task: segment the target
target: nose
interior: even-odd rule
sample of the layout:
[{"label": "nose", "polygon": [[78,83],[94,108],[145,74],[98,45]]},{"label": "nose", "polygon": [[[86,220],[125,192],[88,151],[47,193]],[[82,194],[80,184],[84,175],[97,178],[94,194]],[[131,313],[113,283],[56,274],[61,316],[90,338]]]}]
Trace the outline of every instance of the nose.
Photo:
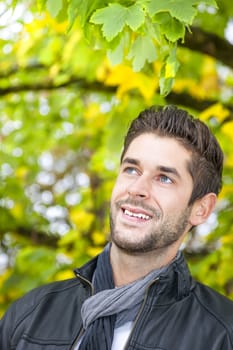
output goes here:
[{"label": "nose", "polygon": [[127,191],[130,196],[135,197],[139,197],[145,199],[149,198],[150,196],[150,187],[147,179],[142,175],[136,179],[130,184],[129,185]]}]

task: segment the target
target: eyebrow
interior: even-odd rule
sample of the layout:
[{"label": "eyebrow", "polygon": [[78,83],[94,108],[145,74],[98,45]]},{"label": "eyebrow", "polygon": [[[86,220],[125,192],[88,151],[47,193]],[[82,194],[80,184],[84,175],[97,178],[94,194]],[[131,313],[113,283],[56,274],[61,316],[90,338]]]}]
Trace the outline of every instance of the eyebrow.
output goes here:
[{"label": "eyebrow", "polygon": [[177,170],[177,169],[173,167],[161,166],[156,167],[161,171],[163,172],[172,174],[179,178],[181,178],[181,176]]},{"label": "eyebrow", "polygon": [[[167,174],[171,174],[179,178],[180,180],[181,176],[177,170],[176,168],[167,166],[166,166],[161,165],[156,167],[156,170],[167,173]],[[140,166],[140,161],[137,159],[128,157],[123,159],[122,164],[128,163],[129,164]]]},{"label": "eyebrow", "polygon": [[138,165],[139,166],[140,165],[140,161],[134,158],[132,158],[126,157],[128,158],[124,158],[122,162],[122,164],[127,163],[134,165]]}]

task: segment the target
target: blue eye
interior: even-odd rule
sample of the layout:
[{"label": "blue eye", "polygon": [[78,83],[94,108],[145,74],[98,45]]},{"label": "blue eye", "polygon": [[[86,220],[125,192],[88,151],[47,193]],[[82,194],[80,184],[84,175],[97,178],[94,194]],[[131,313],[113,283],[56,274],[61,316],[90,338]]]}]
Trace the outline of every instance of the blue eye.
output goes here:
[{"label": "blue eye", "polygon": [[173,182],[170,178],[165,175],[161,175],[160,177],[160,181],[163,183],[168,184],[174,183]]},{"label": "blue eye", "polygon": [[126,167],[124,170],[124,172],[131,175],[135,175],[138,174],[137,169],[133,167]]}]

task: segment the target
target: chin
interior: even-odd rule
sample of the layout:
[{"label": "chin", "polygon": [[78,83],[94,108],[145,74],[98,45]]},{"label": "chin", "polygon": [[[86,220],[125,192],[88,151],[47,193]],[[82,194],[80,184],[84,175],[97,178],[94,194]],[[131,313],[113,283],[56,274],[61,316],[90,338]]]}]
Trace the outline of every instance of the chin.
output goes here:
[{"label": "chin", "polygon": [[156,249],[153,244],[150,243],[152,242],[138,242],[126,241],[125,239],[121,239],[118,237],[116,237],[112,236],[112,241],[115,245],[119,249],[124,252],[131,255],[136,255],[146,253],[154,250],[155,249]]}]

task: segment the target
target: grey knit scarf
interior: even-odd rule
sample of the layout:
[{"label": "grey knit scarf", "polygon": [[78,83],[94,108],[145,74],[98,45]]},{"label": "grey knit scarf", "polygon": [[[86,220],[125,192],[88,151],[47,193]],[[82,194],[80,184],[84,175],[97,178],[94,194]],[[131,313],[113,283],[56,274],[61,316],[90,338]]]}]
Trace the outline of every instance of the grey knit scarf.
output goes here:
[{"label": "grey knit scarf", "polygon": [[[160,269],[152,271],[144,277],[136,281],[126,285],[112,289],[107,289],[103,290],[88,298],[84,303],[81,310],[81,314],[83,322],[84,330],[95,320],[105,316],[117,315],[115,326],[115,329],[119,327],[123,324],[129,321],[133,321],[137,313],[144,298],[147,287],[150,283],[159,277],[159,275],[167,269],[167,266]],[[109,244],[105,247],[104,254],[109,254],[110,246]]]}]

